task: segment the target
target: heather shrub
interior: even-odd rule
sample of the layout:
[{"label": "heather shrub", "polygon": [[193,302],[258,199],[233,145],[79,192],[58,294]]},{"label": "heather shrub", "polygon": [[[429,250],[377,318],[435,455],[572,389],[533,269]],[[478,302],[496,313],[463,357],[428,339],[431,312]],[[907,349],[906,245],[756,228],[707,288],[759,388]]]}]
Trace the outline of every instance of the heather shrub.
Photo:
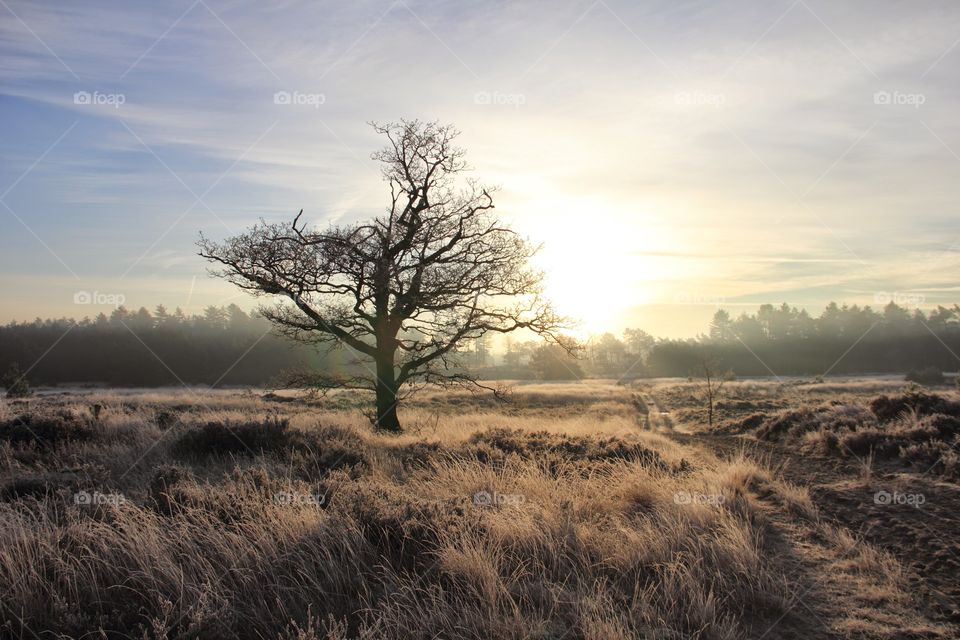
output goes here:
[{"label": "heather shrub", "polygon": [[181,459],[202,459],[213,456],[224,455],[234,455],[251,456],[264,453],[275,453],[283,451],[292,446],[296,441],[289,428],[289,419],[272,418],[267,420],[238,423],[209,422],[202,426],[190,429],[182,433],[173,444],[171,451],[174,456]]},{"label": "heather shrub", "polygon": [[621,461],[637,462],[667,470],[667,465],[656,452],[638,443],[630,443],[616,437],[590,438],[551,433],[546,431],[532,432],[515,429],[496,428],[476,433],[470,437],[465,452],[484,461],[505,455],[515,455],[524,460],[544,460],[554,458],[568,461],[573,460],[584,462]]},{"label": "heather shrub", "polygon": [[71,413],[63,411],[53,415],[39,414],[24,414],[0,423],[0,441],[5,441],[13,445],[32,444],[43,447],[56,447],[68,442],[89,440],[93,437],[94,431],[88,422],[82,420]]},{"label": "heather shrub", "polygon": [[912,411],[920,415],[939,413],[956,417],[960,417],[960,403],[948,399],[936,394],[931,394],[921,391],[909,391],[895,396],[881,395],[871,401],[869,406],[871,411],[880,422],[888,422]]}]

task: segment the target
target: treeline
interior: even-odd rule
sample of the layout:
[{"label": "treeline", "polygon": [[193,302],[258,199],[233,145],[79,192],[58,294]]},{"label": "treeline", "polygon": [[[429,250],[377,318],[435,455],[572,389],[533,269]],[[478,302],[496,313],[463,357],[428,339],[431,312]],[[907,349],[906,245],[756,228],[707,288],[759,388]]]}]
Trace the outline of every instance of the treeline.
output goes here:
[{"label": "treeline", "polygon": [[[478,369],[483,377],[570,379],[585,377],[627,378],[693,375],[706,360],[742,376],[898,373],[931,368],[947,371],[960,369],[960,306],[910,311],[892,302],[881,309],[831,304],[818,316],[787,305],[763,305],[755,312],[732,317],[726,310],[718,310],[705,334],[686,340],[658,339],[639,329],[629,329],[620,337],[607,333],[587,340],[578,360],[571,359],[558,348],[530,342],[514,343],[508,340],[502,357],[493,357],[485,340],[465,347],[460,356],[465,366]],[[280,383],[286,372],[306,369],[331,374],[351,370],[354,357],[346,348],[327,353],[310,345],[292,342],[273,333],[269,321],[235,306],[206,308],[202,314],[186,316],[179,308],[170,313],[161,305],[151,312],[144,308],[132,312],[122,307],[94,318],[37,320],[0,326],[0,373],[18,365],[32,385],[71,384],[104,384],[114,386],[157,386],[182,384],[233,385],[270,385]]]},{"label": "treeline", "polygon": [[762,305],[755,314],[745,313],[734,318],[724,309],[717,310],[706,333],[689,340],[656,340],[640,330],[628,330],[622,341],[609,333],[594,339],[586,346],[588,372],[594,374],[640,376],[689,376],[707,359],[742,376],[899,373],[928,368],[950,371],[960,369],[960,307],[939,307],[926,313],[918,309],[908,310],[891,301],[879,311],[867,306],[829,304],[819,316],[811,316],[807,311],[786,305]]},{"label": "treeline", "polygon": [[308,345],[296,344],[272,333],[270,322],[256,314],[250,315],[237,306],[208,307],[200,315],[186,315],[179,308],[170,313],[161,304],[152,313],[143,307],[134,312],[120,306],[108,316],[102,313],[92,319],[51,319],[9,324],[0,328],[0,372],[14,367],[28,371],[27,378],[31,384],[105,384],[113,386],[156,386],[185,384],[230,385],[262,385],[276,382],[284,371],[308,367],[330,371],[341,367],[337,352],[324,356]]}]

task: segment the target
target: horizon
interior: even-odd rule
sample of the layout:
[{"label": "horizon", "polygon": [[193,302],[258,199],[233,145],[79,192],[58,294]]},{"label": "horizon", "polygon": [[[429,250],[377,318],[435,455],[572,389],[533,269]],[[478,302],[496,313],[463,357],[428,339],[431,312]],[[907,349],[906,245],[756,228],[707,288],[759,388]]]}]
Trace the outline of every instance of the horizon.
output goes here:
[{"label": "horizon", "polygon": [[[257,305],[247,306],[233,302],[220,304],[214,303],[189,308],[177,305],[168,308],[164,303],[137,305],[127,304],[126,299],[109,301],[109,295],[96,291],[81,291],[74,295],[90,302],[77,303],[73,306],[90,310],[86,314],[12,319],[4,321],[0,324],[29,324],[37,320],[66,320],[79,322],[96,320],[101,314],[109,319],[114,310],[124,308],[132,315],[144,308],[155,317],[157,308],[162,305],[168,314],[180,309],[186,318],[203,317],[206,308],[212,306],[225,309],[234,304],[248,315],[259,312]],[[684,301],[676,304],[698,305],[708,308],[708,317],[694,334],[659,334],[651,332],[641,325],[621,327],[590,332],[579,331],[576,327],[567,332],[583,343],[602,337],[605,333],[621,338],[626,331],[633,329],[643,330],[655,339],[672,340],[684,340],[700,338],[709,334],[713,317],[719,311],[726,311],[733,320],[743,315],[754,317],[762,305],[769,304],[778,310],[784,303],[759,303],[755,306],[744,304],[738,307],[728,308],[723,305],[712,305],[706,302]],[[919,311],[926,315],[938,309],[960,309],[960,303],[925,306],[915,298],[901,298],[891,294],[881,293],[875,298],[876,304],[852,305],[831,300],[821,309],[789,306],[792,310],[808,314],[812,319],[820,318],[830,305],[835,304],[840,308],[857,308],[882,314],[886,306],[892,304],[911,314]],[[494,352],[503,348],[508,335],[492,336]],[[519,339],[526,335],[518,332]],[[535,341],[537,336],[529,335]]]},{"label": "horizon", "polygon": [[[72,302],[79,290],[123,295],[131,306],[162,303],[171,308],[247,302],[226,284],[209,277],[194,247],[200,230],[218,239],[234,234],[258,220],[289,221],[300,208],[311,225],[368,220],[386,205],[388,193],[369,154],[382,146],[365,121],[417,117],[456,124],[476,179],[500,186],[495,210],[522,235],[544,246],[536,264],[547,273],[546,293],[589,334],[635,326],[666,337],[692,336],[708,322],[717,301],[734,310],[784,302],[813,311],[830,301],[873,306],[882,295],[922,301],[925,308],[956,302],[957,241],[951,230],[960,133],[949,118],[960,103],[953,79],[960,64],[956,35],[960,18],[948,3],[930,3],[922,12],[898,3],[861,3],[869,12],[817,2],[715,6],[659,3],[643,8],[615,2],[511,6],[492,12],[445,2],[363,3],[338,7],[221,5],[200,1],[169,6],[99,3],[82,9],[14,2],[3,5],[1,105],[7,132],[0,181],[5,223],[1,321],[86,314]],[[418,54],[412,65],[396,54],[413,44]]]}]

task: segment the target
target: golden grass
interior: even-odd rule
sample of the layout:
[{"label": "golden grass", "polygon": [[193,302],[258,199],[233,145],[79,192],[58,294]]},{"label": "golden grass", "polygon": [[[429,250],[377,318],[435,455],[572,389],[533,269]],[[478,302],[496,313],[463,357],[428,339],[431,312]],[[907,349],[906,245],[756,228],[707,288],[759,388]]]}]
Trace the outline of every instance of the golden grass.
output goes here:
[{"label": "golden grass", "polygon": [[[0,585],[10,585],[0,606],[8,637],[79,637],[92,633],[119,638],[637,638],[743,639],[790,613],[792,571],[772,548],[763,495],[775,494],[791,511],[815,522],[817,511],[805,490],[780,482],[772,471],[742,456],[726,461],[710,460],[664,436],[638,430],[628,390],[608,383],[519,386],[510,409],[496,409],[468,394],[427,393],[401,413],[412,432],[398,437],[374,433],[349,393],[310,404],[269,401],[248,393],[102,393],[33,401],[32,411],[66,410],[84,416],[93,402],[105,405],[93,440],[48,450],[2,444],[0,459],[4,481],[30,478],[50,484],[49,493],[0,501]],[[208,422],[245,422],[282,415],[304,446],[265,454],[174,458],[171,447],[184,433]],[[897,566],[887,557],[859,555],[858,563],[893,581]],[[120,503],[75,504],[78,490],[125,497]],[[177,424],[161,429],[155,417],[160,410],[176,411]],[[0,415],[3,421],[18,413],[7,406]],[[846,545],[843,532],[834,533],[835,545]],[[344,467],[344,455],[361,462]]]}]

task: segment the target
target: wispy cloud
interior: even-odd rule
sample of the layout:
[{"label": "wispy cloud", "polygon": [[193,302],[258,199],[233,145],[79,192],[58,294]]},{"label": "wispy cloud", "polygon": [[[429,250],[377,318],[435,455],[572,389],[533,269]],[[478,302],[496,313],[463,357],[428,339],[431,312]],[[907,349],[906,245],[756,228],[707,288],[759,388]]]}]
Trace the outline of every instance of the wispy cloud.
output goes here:
[{"label": "wispy cloud", "polygon": [[[960,134],[956,126],[959,10],[947,1],[918,6],[898,2],[656,3],[510,3],[482,8],[449,1],[361,2],[319,6],[311,2],[262,3],[184,0],[178,3],[7,3],[19,18],[0,21],[0,106],[6,130],[0,186],[5,189],[43,150],[43,142],[77,118],[81,122],[56,150],[11,191],[7,202],[64,261],[95,277],[117,276],[158,240],[149,259],[138,263],[129,280],[176,288],[186,269],[202,275],[204,265],[161,256],[187,255],[199,227],[218,233],[264,218],[281,219],[302,207],[318,223],[362,218],[380,212],[385,196],[369,154],[379,143],[364,122],[405,117],[438,118],[458,124],[479,175],[503,187],[497,208],[528,236],[548,242],[547,256],[561,272],[566,259],[590,275],[607,264],[629,269],[626,302],[661,298],[666,288],[722,288],[736,296],[806,292],[820,302],[880,286],[936,287],[957,264],[946,250],[958,192]],[[59,268],[25,231],[15,229],[1,242],[10,264],[3,276],[18,280]],[[26,317],[40,304],[36,291],[24,285],[8,296],[7,315]],[[76,103],[76,92],[124,96],[122,105]],[[193,200],[229,168],[229,174],[173,230],[166,232]],[[607,243],[604,252],[583,249],[584,240]]]}]

